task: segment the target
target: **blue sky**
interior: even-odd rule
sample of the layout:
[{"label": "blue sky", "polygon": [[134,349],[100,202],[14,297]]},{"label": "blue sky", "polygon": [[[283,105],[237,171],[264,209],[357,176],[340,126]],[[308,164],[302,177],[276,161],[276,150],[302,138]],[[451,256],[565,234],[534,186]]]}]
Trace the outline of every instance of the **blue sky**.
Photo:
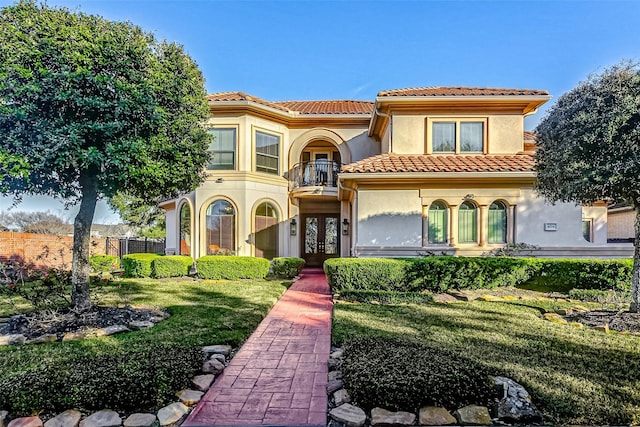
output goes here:
[{"label": "blue sky", "polygon": [[[272,101],[299,99],[354,99],[373,100],[378,91],[397,88],[446,85],[546,89],[555,99],[589,75],[624,59],[640,59],[640,2],[636,1],[381,1],[254,1],[124,0],[48,0],[49,6],[63,6],[115,20],[128,20],[164,39],[181,43],[203,70],[208,92],[239,90]],[[33,203],[26,201],[16,209],[42,210],[46,207],[56,211],[62,207],[40,200]],[[535,116],[526,119],[525,127],[532,130],[544,113],[544,108]],[[114,221],[102,207],[96,217],[97,221]],[[0,0],[2,6],[12,2]]]}]

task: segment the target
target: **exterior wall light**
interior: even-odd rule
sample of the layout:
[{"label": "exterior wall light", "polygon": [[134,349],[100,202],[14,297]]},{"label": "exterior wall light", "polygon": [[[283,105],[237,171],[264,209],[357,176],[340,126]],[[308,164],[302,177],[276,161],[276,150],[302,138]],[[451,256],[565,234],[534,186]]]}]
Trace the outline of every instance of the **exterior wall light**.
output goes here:
[{"label": "exterior wall light", "polygon": [[342,223],[342,234],[344,235],[348,235],[349,233],[349,226],[350,224],[347,218],[345,218]]},{"label": "exterior wall light", "polygon": [[292,218],[290,222],[290,235],[292,236],[296,236],[297,234],[297,223],[295,218]]},{"label": "exterior wall light", "polygon": [[467,200],[471,200],[475,198],[475,195],[473,194],[468,194],[464,196],[464,199]]}]

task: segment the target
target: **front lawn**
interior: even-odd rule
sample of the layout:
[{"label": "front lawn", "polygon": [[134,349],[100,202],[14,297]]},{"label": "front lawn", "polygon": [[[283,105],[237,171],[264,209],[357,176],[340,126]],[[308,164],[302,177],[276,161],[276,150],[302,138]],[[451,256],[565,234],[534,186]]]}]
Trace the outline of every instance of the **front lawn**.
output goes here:
[{"label": "front lawn", "polygon": [[449,304],[431,304],[385,305],[338,303],[334,307],[333,340],[337,343],[344,343],[356,337],[383,337],[408,338],[450,351],[461,353],[492,372],[510,377],[523,384],[533,396],[534,401],[551,421],[562,424],[615,425],[640,423],[640,337],[622,334],[607,334],[587,328],[580,329],[567,325],[559,325],[543,320],[541,314],[550,303],[518,300],[507,302],[489,302],[479,301]]},{"label": "front lawn", "polygon": [[[100,305],[121,305],[126,304],[160,306],[172,313],[170,318],[149,329],[106,337],[59,343],[17,346],[0,346],[0,409],[10,410],[13,416],[41,411],[57,411],[74,407],[81,409],[103,409],[91,407],[107,397],[122,401],[120,408],[124,410],[151,410],[153,407],[133,407],[142,400],[148,406],[157,406],[172,401],[174,384],[188,386],[190,378],[165,378],[173,372],[194,373],[199,366],[198,353],[201,347],[210,344],[228,344],[237,347],[249,336],[286,288],[289,282],[260,280],[248,281],[211,281],[131,279],[115,282],[107,288]],[[108,390],[90,391],[82,389],[85,385],[65,383],[74,380],[92,381]],[[10,306],[0,304],[0,317],[11,315]],[[162,390],[150,392],[140,390],[159,386]],[[136,397],[138,391],[148,394]]]}]

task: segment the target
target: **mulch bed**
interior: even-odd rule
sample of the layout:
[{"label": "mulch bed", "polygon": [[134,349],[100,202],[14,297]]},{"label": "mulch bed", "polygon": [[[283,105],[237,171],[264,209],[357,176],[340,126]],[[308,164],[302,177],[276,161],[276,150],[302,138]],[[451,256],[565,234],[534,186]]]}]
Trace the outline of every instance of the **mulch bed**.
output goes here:
[{"label": "mulch bed", "polygon": [[564,316],[565,320],[579,322],[591,327],[608,324],[609,329],[621,332],[627,331],[630,332],[640,332],[640,313],[634,313],[626,311],[597,310],[579,313],[574,313]]}]

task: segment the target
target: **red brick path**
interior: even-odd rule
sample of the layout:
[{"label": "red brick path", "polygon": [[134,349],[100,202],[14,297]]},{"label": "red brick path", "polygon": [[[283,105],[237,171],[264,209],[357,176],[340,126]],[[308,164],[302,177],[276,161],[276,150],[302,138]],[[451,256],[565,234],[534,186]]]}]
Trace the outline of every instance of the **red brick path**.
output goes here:
[{"label": "red brick path", "polygon": [[239,351],[183,424],[187,426],[326,426],[327,397],[326,391],[328,368],[327,364],[330,352],[332,301],[326,278],[321,269],[304,269],[302,276],[280,299]]}]

